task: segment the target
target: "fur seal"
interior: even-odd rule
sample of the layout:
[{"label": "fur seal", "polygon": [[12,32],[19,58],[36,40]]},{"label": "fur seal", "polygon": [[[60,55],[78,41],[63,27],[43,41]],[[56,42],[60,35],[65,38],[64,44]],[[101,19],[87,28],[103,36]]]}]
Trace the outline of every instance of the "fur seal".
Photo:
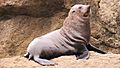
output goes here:
[{"label": "fur seal", "polygon": [[76,59],[88,59],[89,57],[89,50],[97,51],[97,52],[105,54],[103,53],[106,53],[94,47],[89,43],[90,39],[90,21],[89,23],[90,17],[90,5],[87,5],[77,4],[73,6],[70,10],[67,17],[64,22],[62,27],[59,29],[49,33],[40,37],[35,38],[29,45],[27,49],[27,53],[24,56],[28,58],[29,59],[34,58],[32,59],[42,65],[54,65],[57,63],[47,60],[49,59],[57,57],[64,55],[74,55],[78,58]]}]

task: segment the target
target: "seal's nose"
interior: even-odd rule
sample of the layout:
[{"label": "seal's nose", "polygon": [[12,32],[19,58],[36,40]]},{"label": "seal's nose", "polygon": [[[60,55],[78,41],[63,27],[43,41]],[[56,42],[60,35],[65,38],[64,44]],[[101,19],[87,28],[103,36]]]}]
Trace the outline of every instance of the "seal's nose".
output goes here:
[{"label": "seal's nose", "polygon": [[87,5],[87,13],[91,12],[90,11],[90,5]]},{"label": "seal's nose", "polygon": [[90,12],[90,5],[86,5],[86,10],[84,14],[83,15],[84,17],[88,17]]},{"label": "seal's nose", "polygon": [[90,10],[90,5],[87,5],[88,10]]}]

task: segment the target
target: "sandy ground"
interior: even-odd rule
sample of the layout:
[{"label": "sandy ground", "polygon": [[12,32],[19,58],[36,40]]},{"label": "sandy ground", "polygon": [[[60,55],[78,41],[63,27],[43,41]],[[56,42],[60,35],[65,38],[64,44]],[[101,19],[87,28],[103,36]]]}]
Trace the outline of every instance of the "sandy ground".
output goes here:
[{"label": "sandy ground", "polygon": [[120,54],[101,54],[94,52],[90,52],[90,58],[87,60],[81,60],[83,59],[79,60],[76,60],[75,56],[62,56],[58,58],[57,58],[50,60],[58,63],[58,65],[52,66],[42,66],[39,64],[31,60],[30,61],[27,59],[21,56],[17,56],[9,58],[4,58],[0,59],[0,68],[120,68]]}]

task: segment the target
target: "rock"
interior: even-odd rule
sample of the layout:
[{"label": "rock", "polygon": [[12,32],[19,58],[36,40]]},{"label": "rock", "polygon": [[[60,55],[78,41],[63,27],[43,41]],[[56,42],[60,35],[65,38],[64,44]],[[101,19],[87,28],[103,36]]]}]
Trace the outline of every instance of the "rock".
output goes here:
[{"label": "rock", "polygon": [[61,25],[62,27],[63,18],[65,13],[63,12],[59,12],[61,13],[54,14],[56,15],[51,17],[45,18],[38,18],[27,16],[13,16],[5,19],[4,17],[3,20],[0,21],[0,39],[1,37],[0,42],[0,57],[7,57],[11,56],[20,55],[22,54],[22,56],[24,52],[25,53],[27,47],[30,42],[35,38],[42,35],[54,30],[60,28]]},{"label": "rock", "polygon": [[59,28],[61,27],[64,20],[67,15],[68,12],[72,5],[80,3],[83,4],[90,4],[92,12],[91,13],[91,43],[100,49],[107,52],[118,53],[120,53],[120,7],[120,1],[118,0],[44,0],[46,1],[42,0],[0,0],[0,58],[13,56],[18,55],[23,55],[25,52],[28,45],[34,38],[42,35]]},{"label": "rock", "polygon": [[[63,0],[51,0],[53,1],[48,0],[44,1],[45,0],[2,0],[0,3],[0,9],[1,7],[0,12],[1,12],[0,15],[2,14],[7,15],[24,15],[38,17],[45,17],[43,16],[47,17],[55,14],[56,12],[57,11],[58,11],[64,8],[64,7],[63,2],[64,4]],[[63,6],[61,6],[62,4]]]},{"label": "rock", "polygon": [[119,68],[120,66],[120,54],[107,54],[105,55],[93,52],[90,52],[90,58],[88,60],[84,60],[80,59],[81,60],[76,60],[75,56],[63,56],[50,60],[55,62],[59,64],[58,65],[52,66],[41,66],[40,64],[33,62],[35,61],[30,60],[30,61],[27,59],[23,57],[19,56],[15,56],[10,58],[6,58],[0,59],[0,68],[43,68],[41,67],[48,68],[65,68],[63,67],[72,68]]},{"label": "rock", "polygon": [[[120,47],[120,42],[119,44],[120,40],[120,37],[117,36],[120,36],[120,30],[119,32],[120,28],[119,29],[120,25],[117,25],[120,23],[119,19],[120,20],[119,14],[120,12],[120,7],[119,9],[120,5],[120,3],[119,5],[120,1],[118,0],[101,0],[99,6],[100,4],[99,13],[98,11],[101,23],[102,29],[104,29],[104,31],[101,30],[101,38],[100,39],[104,42],[106,47],[109,47],[104,50],[106,50],[110,51],[114,53],[120,53],[120,49],[119,51]],[[102,42],[101,45],[103,44]]]}]

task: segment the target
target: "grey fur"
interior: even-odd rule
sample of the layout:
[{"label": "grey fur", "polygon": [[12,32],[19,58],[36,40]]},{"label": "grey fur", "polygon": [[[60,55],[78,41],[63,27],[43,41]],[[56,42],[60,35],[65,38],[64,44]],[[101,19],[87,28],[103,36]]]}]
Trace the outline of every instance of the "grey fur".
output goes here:
[{"label": "grey fur", "polygon": [[[57,63],[47,60],[48,59],[52,59],[50,58],[58,57],[64,55],[76,55],[77,59],[88,59],[89,57],[89,52],[86,46],[89,44],[90,36],[90,31],[89,14],[90,8],[89,8],[90,6],[89,5],[85,5],[77,4],[78,5],[74,5],[69,12],[68,16],[65,20],[63,26],[59,29],[42,36],[34,39],[29,45],[27,49],[27,54],[26,52],[25,57],[28,57],[29,59],[34,58],[32,59],[42,65],[54,65]],[[88,16],[86,17],[84,17],[86,13],[88,13]],[[80,10],[79,7],[82,7]],[[76,12],[73,12],[74,11]]]}]

